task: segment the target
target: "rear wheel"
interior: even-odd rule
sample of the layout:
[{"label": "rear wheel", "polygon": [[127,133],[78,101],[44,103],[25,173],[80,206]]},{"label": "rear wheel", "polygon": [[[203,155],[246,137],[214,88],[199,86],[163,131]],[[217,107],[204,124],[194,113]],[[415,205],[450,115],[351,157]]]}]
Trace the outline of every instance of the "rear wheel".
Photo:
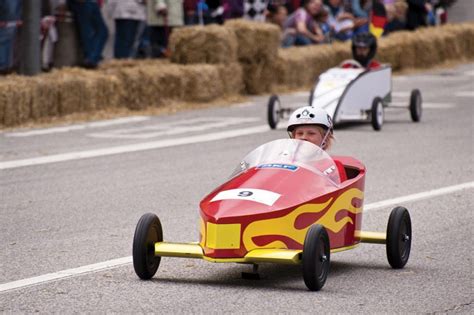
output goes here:
[{"label": "rear wheel", "polygon": [[410,112],[410,115],[413,122],[418,122],[421,120],[422,112],[422,100],[421,93],[418,89],[414,89],[411,93],[410,100],[409,108]]},{"label": "rear wheel", "polygon": [[160,256],[155,256],[155,243],[163,241],[162,229],[160,221],[156,215],[151,213],[145,213],[140,219],[136,227],[133,243],[133,263],[134,269],[138,277],[145,280],[152,278],[156,272],[159,266],[161,258]]},{"label": "rear wheel", "polygon": [[268,123],[271,129],[275,129],[280,119],[281,115],[281,104],[279,99],[277,95],[272,95],[269,100],[267,108],[267,115]]},{"label": "rear wheel", "polygon": [[319,291],[324,286],[329,272],[330,262],[330,246],[329,237],[326,230],[322,225],[317,224],[310,227],[306,234],[303,249],[302,265],[303,267],[303,275],[304,281],[308,289],[312,291]]},{"label": "rear wheel", "polygon": [[384,120],[384,113],[383,102],[381,98],[380,97],[376,97],[373,101],[371,109],[371,123],[374,130],[379,131],[381,130]]},{"label": "rear wheel", "polygon": [[397,207],[392,210],[390,215],[387,227],[387,235],[386,246],[387,258],[392,268],[397,269],[403,268],[408,261],[410,253],[412,237],[411,222],[410,216],[408,210],[403,207]]}]

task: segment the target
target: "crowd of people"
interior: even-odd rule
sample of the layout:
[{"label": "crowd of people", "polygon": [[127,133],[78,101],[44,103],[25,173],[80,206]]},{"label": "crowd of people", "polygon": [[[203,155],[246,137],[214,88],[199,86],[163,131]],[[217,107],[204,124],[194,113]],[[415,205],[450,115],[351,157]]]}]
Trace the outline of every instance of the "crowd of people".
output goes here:
[{"label": "crowd of people", "polygon": [[[229,19],[242,18],[275,24],[282,29],[281,47],[300,46],[350,40],[355,34],[373,32],[373,27],[382,27],[380,35],[403,29],[413,30],[421,26],[433,25],[445,21],[445,7],[456,0],[39,0],[41,4],[41,29],[42,67],[46,70],[53,66],[72,65],[79,65],[86,68],[96,68],[103,58],[104,48],[108,40],[113,40],[113,58],[162,58],[168,56],[168,38],[174,28],[188,25],[222,23]],[[10,73],[19,61],[19,35],[22,29],[22,0],[0,0],[0,73]],[[72,50],[76,46],[80,53],[69,52],[55,53],[59,48]],[[69,61],[57,61],[58,56],[68,57]],[[76,54],[80,60],[70,59]],[[114,33],[113,37],[108,35]]]}]

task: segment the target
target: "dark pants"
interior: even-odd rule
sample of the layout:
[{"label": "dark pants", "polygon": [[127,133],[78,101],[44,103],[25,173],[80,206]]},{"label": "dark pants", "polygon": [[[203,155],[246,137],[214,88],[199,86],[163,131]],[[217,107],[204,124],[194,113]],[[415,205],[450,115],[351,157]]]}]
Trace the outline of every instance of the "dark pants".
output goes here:
[{"label": "dark pants", "polygon": [[114,47],[114,58],[132,58],[134,54],[134,44],[137,38],[137,34],[140,28],[141,21],[137,20],[125,19],[115,19],[115,25],[116,29]]},{"label": "dark pants", "polygon": [[282,47],[300,46],[304,46],[314,44],[310,38],[304,35],[300,34],[288,34],[283,40]]},{"label": "dark pants", "polygon": [[16,26],[0,28],[0,70],[5,72],[11,69],[13,65],[13,51],[16,32]]},{"label": "dark pants", "polygon": [[84,63],[93,65],[97,65],[102,58],[102,54],[108,35],[108,31],[101,13],[99,5],[96,1],[88,1],[68,0],[67,2],[70,9],[74,16],[75,22],[78,29],[84,54]]},{"label": "dark pants", "polygon": [[155,57],[165,57],[165,53],[168,45],[168,36],[170,31],[171,33],[171,27],[159,26],[154,26],[150,27],[150,38],[152,49],[152,56]]}]

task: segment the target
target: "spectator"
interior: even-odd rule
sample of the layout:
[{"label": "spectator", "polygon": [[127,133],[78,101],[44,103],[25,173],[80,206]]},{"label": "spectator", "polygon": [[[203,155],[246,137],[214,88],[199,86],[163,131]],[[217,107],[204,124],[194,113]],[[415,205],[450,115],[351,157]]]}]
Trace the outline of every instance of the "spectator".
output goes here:
[{"label": "spectator", "polygon": [[287,9],[289,14],[291,14],[302,6],[302,0],[286,0],[286,7]]},{"label": "spectator", "polygon": [[53,60],[54,48],[55,44],[58,40],[58,32],[56,26],[56,19],[53,13],[53,5],[52,1],[48,0],[42,0],[41,5],[41,30],[40,34],[41,46],[41,66],[43,70],[47,71],[51,68],[53,64]]},{"label": "spectator", "polygon": [[183,0],[147,0],[147,22],[150,29],[150,39],[152,46],[152,53],[153,57],[163,58],[168,56],[168,52],[167,48],[169,35],[173,27],[184,26]]},{"label": "spectator", "polygon": [[281,30],[283,30],[285,21],[286,21],[288,13],[286,7],[283,5],[278,5],[270,4],[268,7],[267,22],[274,24],[280,27]]},{"label": "spectator", "polygon": [[303,7],[297,10],[289,16],[285,24],[285,32],[287,33],[283,41],[283,47],[287,47],[295,45],[301,46],[320,43],[324,41],[324,36],[320,28],[314,18],[322,8],[322,4],[321,0],[306,0]]},{"label": "spectator", "polygon": [[185,25],[193,25],[198,24],[197,17],[197,8],[199,0],[184,0],[183,3],[184,17],[184,21]]},{"label": "spectator", "polygon": [[355,19],[353,15],[345,10],[342,0],[329,0],[326,8],[329,13],[329,23],[334,30],[335,38],[344,41],[352,38],[354,28],[356,26],[354,22]]},{"label": "spectator", "polygon": [[244,5],[243,0],[223,0],[224,12],[223,17],[224,15],[224,20],[236,18],[240,18],[243,16],[244,10]]},{"label": "spectator", "polygon": [[14,54],[15,40],[18,26],[21,24],[21,11],[22,5],[21,0],[0,0],[0,74],[5,74],[11,72],[14,64],[13,58]]},{"label": "spectator", "polygon": [[406,2],[403,0],[399,1],[394,2],[396,3],[386,5],[387,19],[387,23],[384,28],[384,36],[392,32],[406,29],[405,16],[406,16],[407,6]]},{"label": "spectator", "polygon": [[66,0],[51,0],[51,8],[54,14],[55,20],[55,24],[58,34],[58,39],[54,46],[53,63],[53,67],[76,66],[82,63],[83,57],[82,49],[80,46],[80,39],[74,21],[72,12],[68,10]]},{"label": "spectator", "polygon": [[370,13],[372,6],[372,0],[350,0],[350,10],[354,18],[354,34],[363,33],[367,33],[369,30],[369,19]]},{"label": "spectator", "polygon": [[325,43],[330,43],[332,39],[332,30],[330,25],[329,24],[329,14],[325,7],[322,7],[320,11],[316,16],[315,19],[319,26],[325,39],[324,40]]},{"label": "spectator", "polygon": [[82,66],[86,68],[96,68],[101,60],[103,60],[102,53],[108,37],[108,30],[105,24],[100,8],[102,1],[98,0],[67,0],[68,7],[73,14],[76,26],[79,31],[80,40],[83,52],[83,61]]},{"label": "spectator", "polygon": [[406,18],[406,25],[408,30],[414,30],[421,26],[427,26],[426,20],[428,12],[432,10],[432,7],[428,0],[407,0],[408,8]]},{"label": "spectator", "polygon": [[142,33],[145,26],[146,14],[146,9],[144,0],[109,0],[111,10],[115,23],[114,55],[114,58],[130,58],[136,56],[136,46],[135,44]]}]

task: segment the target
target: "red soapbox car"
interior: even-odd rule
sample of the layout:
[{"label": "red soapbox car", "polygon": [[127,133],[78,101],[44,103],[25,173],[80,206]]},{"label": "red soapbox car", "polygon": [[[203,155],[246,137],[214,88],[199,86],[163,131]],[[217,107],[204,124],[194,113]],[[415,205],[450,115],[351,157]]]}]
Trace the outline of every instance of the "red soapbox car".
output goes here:
[{"label": "red soapbox car", "polygon": [[[162,257],[200,258],[212,262],[232,262],[253,264],[255,270],[260,263],[302,264],[303,280],[310,291],[319,291],[324,285],[329,272],[330,254],[354,248],[361,243],[372,243],[385,244],[388,261],[393,268],[403,268],[409,259],[411,244],[411,222],[409,212],[403,207],[395,207],[390,214],[386,232],[370,232],[361,230],[364,194],[365,167],[356,159],[349,157],[332,157],[311,142],[292,139],[281,139],[264,144],[247,155],[242,161],[229,180],[205,197],[200,204],[200,243],[176,243],[164,242],[161,223],[156,215],[148,213],[141,217],[136,228],[133,243],[133,263],[136,274],[142,279],[152,279],[158,268]],[[336,161],[344,167],[345,177],[342,183]]]}]

